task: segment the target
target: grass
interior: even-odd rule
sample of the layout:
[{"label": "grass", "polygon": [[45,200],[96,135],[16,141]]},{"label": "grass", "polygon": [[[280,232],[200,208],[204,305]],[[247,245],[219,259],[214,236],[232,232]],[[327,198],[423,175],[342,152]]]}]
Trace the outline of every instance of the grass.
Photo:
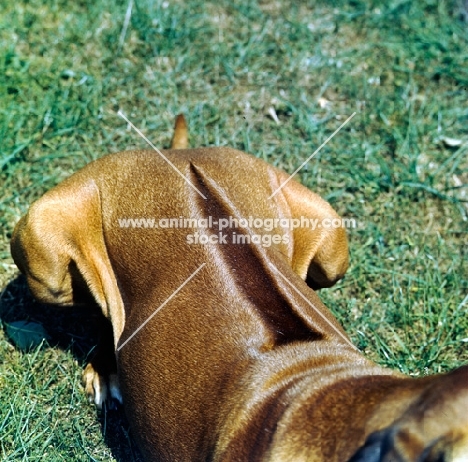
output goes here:
[{"label": "grass", "polygon": [[[252,153],[292,173],[354,110],[358,115],[299,174],[297,179],[329,200],[342,216],[358,218],[361,227],[349,231],[352,265],[342,283],[320,294],[361,350],[376,361],[415,375],[444,371],[468,361],[467,273],[468,157],[468,33],[455,5],[447,1],[366,0],[285,2],[269,0],[230,2],[135,0],[126,32],[124,24],[128,5],[114,0],[66,2],[62,0],[22,0],[0,4],[0,287],[4,289],[1,308],[2,321],[26,318],[43,322],[54,319],[50,342],[28,352],[18,351],[0,331],[0,458],[5,461],[63,460],[140,461],[123,416],[109,411],[99,415],[86,402],[78,379],[91,343],[77,327],[87,320],[86,313],[62,313],[37,305],[28,295],[9,254],[8,243],[15,223],[33,200],[90,161],[107,153],[146,145],[115,113],[120,108],[158,146],[168,146],[174,115],[183,111],[190,120],[191,145],[229,145]],[[280,124],[270,116],[273,110]]]}]

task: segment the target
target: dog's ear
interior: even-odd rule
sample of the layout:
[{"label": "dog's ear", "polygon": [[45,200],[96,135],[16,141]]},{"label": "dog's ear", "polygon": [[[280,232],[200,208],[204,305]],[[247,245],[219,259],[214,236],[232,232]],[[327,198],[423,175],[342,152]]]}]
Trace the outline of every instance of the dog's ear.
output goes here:
[{"label": "dog's ear", "polygon": [[100,307],[105,316],[112,319],[117,342],[124,327],[124,310],[114,273],[107,252],[104,240],[101,207],[98,187],[93,180],[74,175],[47,193],[30,207],[29,211],[19,222],[15,228],[11,242],[11,252],[14,260],[18,267],[25,275],[33,295],[41,302],[67,306],[87,301],[90,294]]},{"label": "dog's ear", "polygon": [[[292,179],[286,183],[280,192],[283,196],[289,208],[291,217],[301,220],[301,225],[293,230],[293,247],[292,266],[294,271],[308,283],[313,289],[318,289],[331,286],[343,276],[348,267],[348,244],[345,230],[342,225],[341,219],[328,202]],[[280,185],[287,181],[289,177],[284,172],[278,171],[277,176]]]}]

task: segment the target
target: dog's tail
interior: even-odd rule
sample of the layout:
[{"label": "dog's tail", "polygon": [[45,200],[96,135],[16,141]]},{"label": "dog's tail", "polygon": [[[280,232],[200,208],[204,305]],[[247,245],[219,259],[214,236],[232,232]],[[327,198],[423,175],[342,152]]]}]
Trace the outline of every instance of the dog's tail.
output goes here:
[{"label": "dog's tail", "polygon": [[184,149],[188,148],[188,130],[186,121],[183,114],[179,114],[176,118],[174,130],[174,133],[171,144],[171,149]]}]

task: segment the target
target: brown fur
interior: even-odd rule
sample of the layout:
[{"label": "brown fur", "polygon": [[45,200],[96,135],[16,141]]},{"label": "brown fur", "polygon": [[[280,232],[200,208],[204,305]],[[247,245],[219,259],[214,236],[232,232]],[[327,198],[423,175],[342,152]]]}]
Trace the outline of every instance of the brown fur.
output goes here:
[{"label": "brown fur", "polygon": [[[226,147],[163,152],[205,197],[206,201],[153,151],[133,151],[106,156],[88,165],[38,200],[16,227],[11,244],[12,254],[38,300],[66,305],[85,299],[88,289],[111,324],[117,349],[164,303],[170,299],[136,335],[117,352],[118,373],[125,407],[135,437],[148,461],[321,461],[352,462],[397,461],[468,461],[468,367],[463,367],[449,374],[412,379],[368,361],[351,345],[340,325],[307,284],[316,288],[330,286],[345,273],[348,263],[348,249],[344,229],[283,229],[278,226],[270,233],[288,236],[289,241],[267,247],[257,244],[188,245],[186,234],[195,230],[156,228],[120,228],[118,218],[282,217],[337,218],[336,214],[327,202],[292,180],[272,200],[268,197],[288,177],[285,173],[239,151]],[[101,405],[106,386],[95,367],[89,365],[85,373],[86,391]],[[173,146],[186,147],[186,124],[178,121]],[[205,267],[173,297],[174,292],[203,263]],[[227,228],[228,242],[237,234],[248,231]],[[252,229],[252,233],[267,234],[264,230]]]}]

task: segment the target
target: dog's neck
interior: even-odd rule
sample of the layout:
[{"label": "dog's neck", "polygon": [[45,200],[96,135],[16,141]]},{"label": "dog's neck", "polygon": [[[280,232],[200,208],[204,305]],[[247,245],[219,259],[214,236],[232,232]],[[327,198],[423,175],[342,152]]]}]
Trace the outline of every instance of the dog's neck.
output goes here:
[{"label": "dog's neck", "polygon": [[[214,314],[219,308],[208,304],[209,294],[214,293],[213,303],[218,305],[220,300],[230,300],[226,305],[226,317],[234,316],[235,312],[250,316],[255,324],[260,320],[267,333],[269,349],[279,345],[298,341],[337,338],[339,343],[350,343],[341,327],[317,296],[291,268],[291,247],[294,243],[293,233],[287,229],[281,229],[281,233],[287,233],[287,246],[283,242],[264,245],[254,238],[268,233],[260,229],[226,227],[220,233],[209,229],[154,228],[123,229],[115,227],[119,211],[115,211],[104,231],[106,240],[110,240],[110,254],[127,313],[126,332],[130,331],[148,315],[164,303],[181,284],[203,265],[203,269],[194,278],[188,293],[196,293],[196,287],[203,287],[200,298],[207,305],[203,310]],[[215,222],[231,218],[238,221],[255,212],[239,209],[229,193],[198,166],[189,163],[190,180],[207,199],[202,199],[193,189],[184,184],[184,194],[169,186],[156,205],[153,198],[140,198],[135,208],[157,216],[163,216],[168,213],[162,207],[169,203],[172,214],[190,220],[211,219]],[[187,240],[188,235],[195,232],[199,235],[212,235],[225,240],[221,243],[202,244]],[[248,330],[243,323],[244,337],[249,338]],[[147,248],[159,249],[149,254]],[[260,209],[269,210],[263,203]],[[175,298],[183,298],[183,291]],[[178,197],[177,208],[173,199]]]}]

